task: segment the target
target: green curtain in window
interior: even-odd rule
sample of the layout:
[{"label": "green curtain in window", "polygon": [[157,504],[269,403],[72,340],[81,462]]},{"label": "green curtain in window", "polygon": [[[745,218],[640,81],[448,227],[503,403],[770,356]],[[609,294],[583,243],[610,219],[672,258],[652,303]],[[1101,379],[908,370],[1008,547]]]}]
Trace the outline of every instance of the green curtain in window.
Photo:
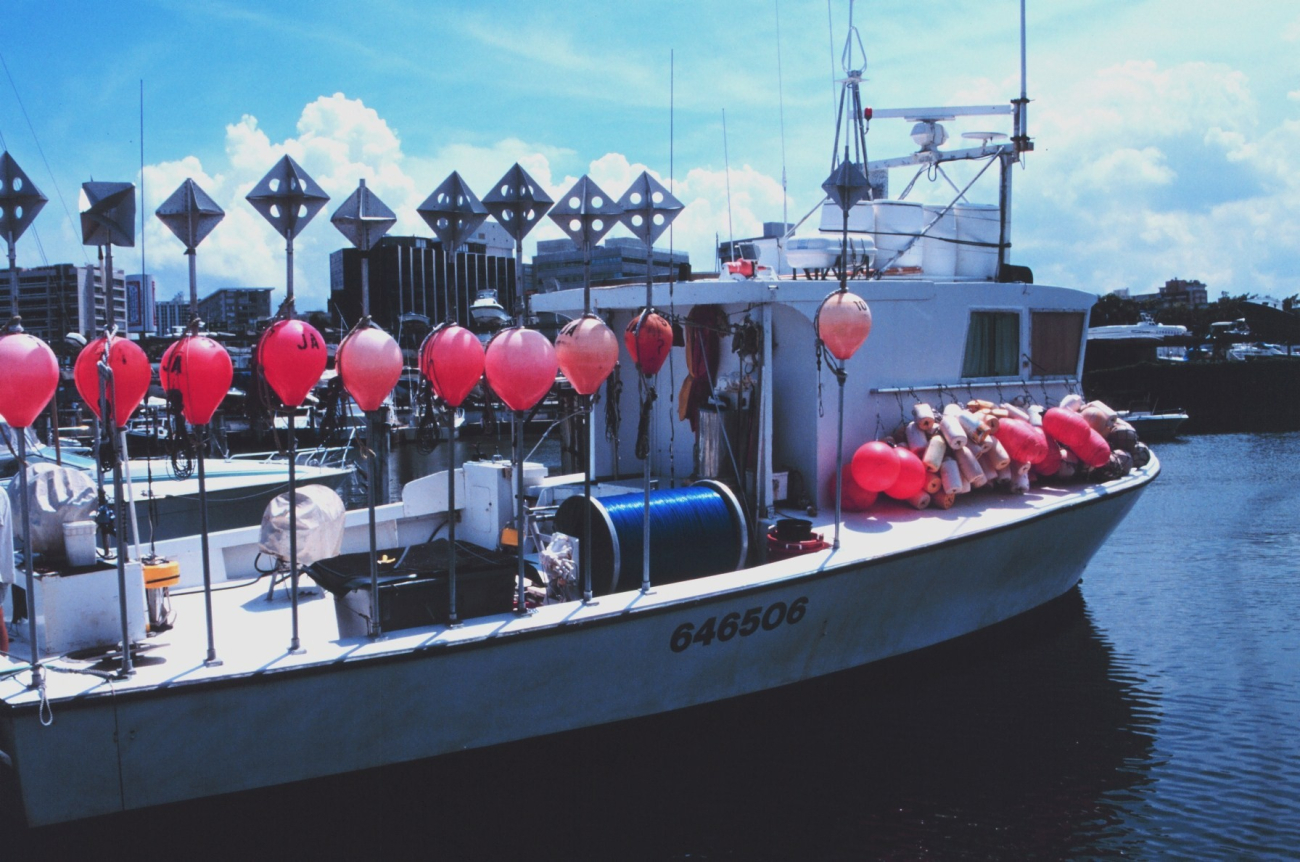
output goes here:
[{"label": "green curtain in window", "polygon": [[1019,315],[1014,312],[972,312],[968,329],[962,377],[991,377],[1014,376],[1018,373],[1019,343]]}]

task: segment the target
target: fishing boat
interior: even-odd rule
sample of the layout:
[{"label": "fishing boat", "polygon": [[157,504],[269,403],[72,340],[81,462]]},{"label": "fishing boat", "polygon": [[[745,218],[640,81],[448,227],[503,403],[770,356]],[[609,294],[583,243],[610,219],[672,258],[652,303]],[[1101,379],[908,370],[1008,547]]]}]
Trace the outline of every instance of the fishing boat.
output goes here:
[{"label": "fishing boat", "polygon": [[[584,430],[594,479],[586,495],[583,474],[553,475],[526,459],[476,461],[407,483],[398,502],[339,514],[298,509],[302,534],[320,544],[296,593],[264,530],[250,527],[158,542],[157,552],[177,564],[173,629],[148,636],[140,561],[126,562],[126,576],[105,565],[36,576],[41,674],[20,624],[10,627],[14,645],[0,664],[0,784],[31,825],[47,824],[382,766],[669,711],[794,683],[945,642],[1015,617],[1065,594],[1160,469],[1157,458],[1119,467],[1110,449],[1073,479],[1018,460],[977,478],[945,457],[934,496],[922,493],[848,506],[844,476],[874,481],[882,458],[921,462],[906,440],[930,416],[929,450],[956,452],[988,439],[998,416],[1002,435],[1077,402],[1091,292],[1034,284],[1008,262],[1008,214],[994,222],[996,241],[964,240],[980,254],[967,266],[935,236],[953,210],[906,212],[922,219],[900,243],[895,200],[873,205],[882,259],[827,297],[827,281],[748,277],[562,291],[535,297],[536,310],[577,317],[589,310],[637,347],[623,354]],[[943,116],[1013,116],[1013,141],[951,151],[927,144],[917,154],[855,169],[913,166],[925,172],[962,158],[997,165],[1009,207],[1009,173],[1027,151],[1024,96],[1007,106],[875,112],[933,127]],[[869,338],[843,356],[828,335],[837,308],[859,315],[869,306]],[[683,390],[652,397],[665,375],[646,372],[652,315],[664,320],[658,347]],[[839,159],[837,140],[836,189],[849,188],[856,165]],[[845,98],[855,104],[861,68],[846,70]],[[507,329],[487,348],[491,351],[525,329]],[[928,237],[914,264],[897,261]]]}]

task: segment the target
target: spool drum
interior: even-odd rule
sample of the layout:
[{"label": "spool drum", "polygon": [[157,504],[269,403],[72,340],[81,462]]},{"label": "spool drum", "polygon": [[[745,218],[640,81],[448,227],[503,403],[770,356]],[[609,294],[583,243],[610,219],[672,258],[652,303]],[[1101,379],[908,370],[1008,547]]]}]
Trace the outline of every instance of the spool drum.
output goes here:
[{"label": "spool drum", "polygon": [[[686,489],[652,491],[651,496],[651,583],[658,584],[672,583],[744,568],[748,553],[748,536],[744,512],[732,491],[720,482],[704,480]],[[642,576],[642,542],[643,518],[639,512],[645,500],[642,492],[592,499],[592,548],[580,548],[580,553],[591,553],[592,589],[595,596],[640,588]],[[682,529],[671,527],[665,515],[677,506],[694,504],[688,499],[698,489],[713,490],[716,508],[705,497],[694,502],[705,507],[707,517],[719,523],[706,525],[722,534],[707,537],[679,535]],[[562,501],[553,520],[556,530],[581,539],[583,532],[583,512],[587,499],[579,494]]]}]

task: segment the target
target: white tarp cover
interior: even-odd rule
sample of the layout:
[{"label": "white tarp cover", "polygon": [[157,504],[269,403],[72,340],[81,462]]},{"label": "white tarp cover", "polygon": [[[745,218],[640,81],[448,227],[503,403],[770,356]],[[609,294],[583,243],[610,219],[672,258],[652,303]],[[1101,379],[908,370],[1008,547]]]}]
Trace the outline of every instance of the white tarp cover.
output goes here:
[{"label": "white tarp cover", "polygon": [[[46,462],[34,462],[29,464],[27,471],[30,526],[33,551],[38,554],[51,554],[62,557],[64,553],[63,523],[93,519],[97,506],[97,492],[94,480],[83,471]],[[9,480],[8,495],[13,513],[21,513],[21,477],[16,475]]]},{"label": "white tarp cover", "polygon": [[[14,533],[13,514],[7,494],[0,494],[0,585],[9,584],[14,582]],[[4,599],[4,588],[0,586],[0,600]]]},{"label": "white tarp cover", "polygon": [[[297,557],[299,566],[307,566],[317,561],[337,556],[341,553],[346,510],[343,502],[336,492],[324,485],[307,485],[296,488],[296,513]],[[286,562],[290,558],[289,539],[289,505],[287,492],[271,500],[263,515],[259,544],[261,551]]]}]

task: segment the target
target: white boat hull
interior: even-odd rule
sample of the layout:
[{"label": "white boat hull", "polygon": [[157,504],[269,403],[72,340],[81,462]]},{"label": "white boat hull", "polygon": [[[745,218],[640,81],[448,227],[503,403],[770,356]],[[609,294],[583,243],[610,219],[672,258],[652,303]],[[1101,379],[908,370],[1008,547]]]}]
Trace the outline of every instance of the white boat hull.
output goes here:
[{"label": "white boat hull", "polygon": [[[1078,582],[1084,567],[1159,468],[1102,493],[981,531],[905,551],[837,566],[832,553],[818,566],[764,579],[751,570],[665,586],[648,596],[626,593],[603,597],[595,607],[555,605],[524,621],[509,614],[469,621],[482,636],[441,643],[436,631],[407,650],[366,657],[363,640],[327,662],[278,668],[274,662],[252,673],[189,681],[180,667],[172,684],[112,694],[108,685],[56,706],[53,726],[42,727],[36,703],[12,704],[0,716],[0,748],[14,754],[8,782],[20,791],[28,823],[39,825],[374,767],[672,710],[780,686],[918,650],[1012,618],[1064,594]],[[751,609],[760,609],[753,631],[678,649],[684,623],[699,631],[710,618],[718,626],[731,612],[742,618]],[[783,619],[798,605],[805,610],[797,620]]]}]

